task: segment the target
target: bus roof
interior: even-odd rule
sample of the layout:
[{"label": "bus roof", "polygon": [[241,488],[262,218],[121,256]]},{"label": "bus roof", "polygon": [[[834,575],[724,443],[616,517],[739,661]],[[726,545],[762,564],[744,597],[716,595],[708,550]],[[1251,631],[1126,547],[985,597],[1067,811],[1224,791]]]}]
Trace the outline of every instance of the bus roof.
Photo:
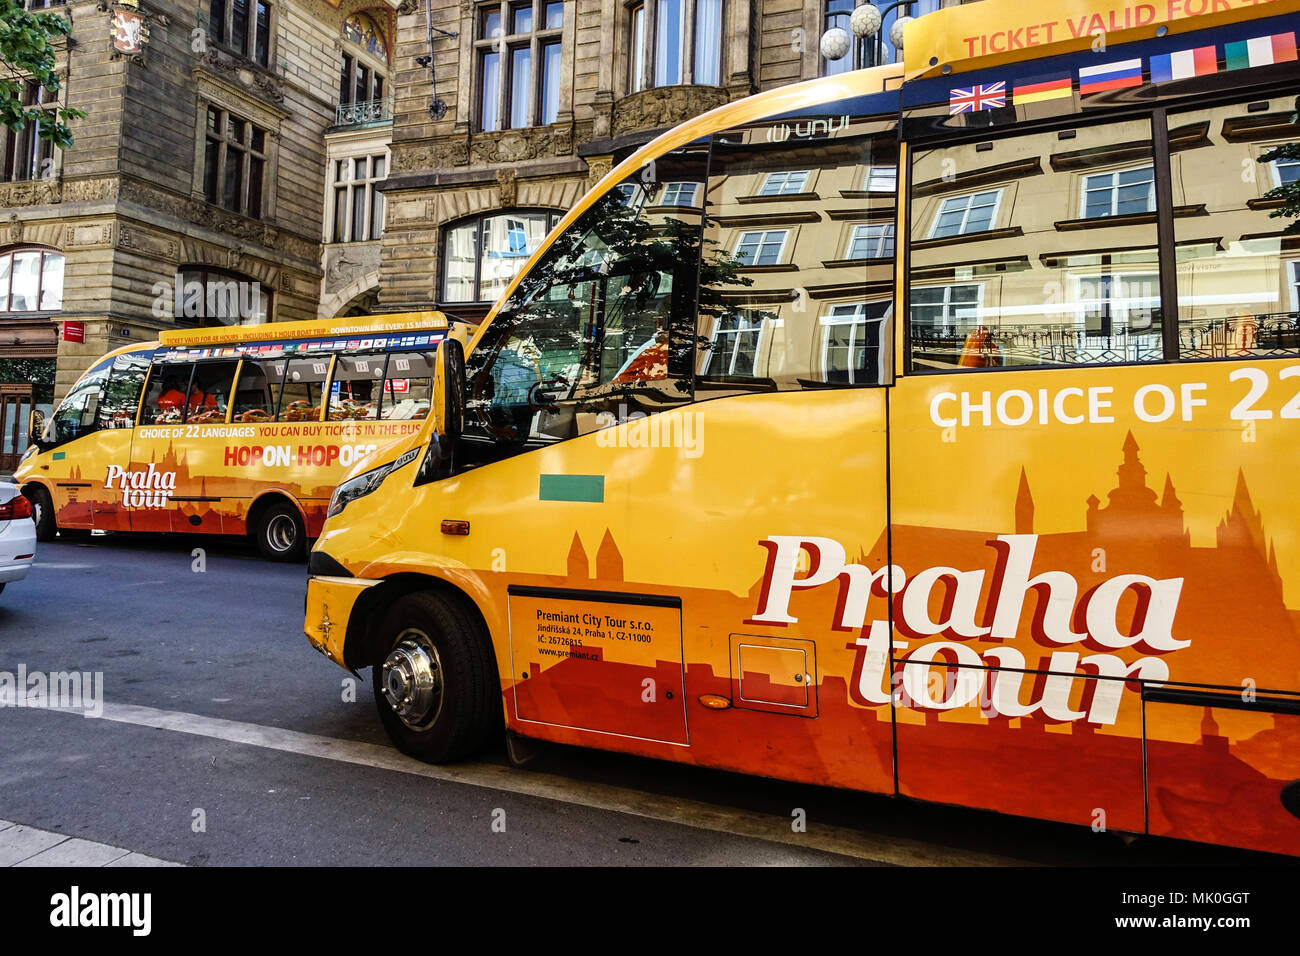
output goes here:
[{"label": "bus roof", "polygon": [[1099,54],[1108,46],[1298,11],[1300,0],[1275,0],[1259,3],[1219,0],[1055,0],[1048,4],[1034,4],[1019,0],[982,0],[976,3],[947,7],[917,18],[904,27],[904,61],[907,78],[967,71],[1090,49],[1100,42]]},{"label": "bus roof", "polygon": [[410,331],[448,328],[448,320],[441,311],[424,311],[291,322],[274,322],[253,326],[225,326],[180,330],[164,330],[159,333],[159,342],[166,347],[191,347],[271,340]]}]

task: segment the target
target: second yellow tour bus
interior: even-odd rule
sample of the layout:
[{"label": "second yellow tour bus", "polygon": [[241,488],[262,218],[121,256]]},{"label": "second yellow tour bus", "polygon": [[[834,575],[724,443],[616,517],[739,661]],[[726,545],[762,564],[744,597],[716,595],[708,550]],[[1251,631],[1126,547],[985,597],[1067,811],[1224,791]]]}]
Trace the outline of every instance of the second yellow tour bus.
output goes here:
[{"label": "second yellow tour bus", "polygon": [[310,561],[306,631],[313,646],[347,668],[371,667],[378,714],[399,748],[429,760],[451,760],[479,746],[503,719],[512,744],[531,738],[1138,833],[1157,834],[1300,854],[1300,252],[1291,228],[1300,173],[1298,3],[1182,5],[986,1],[931,13],[906,28],[906,70],[884,66],[780,89],[722,107],[666,133],[620,164],[556,226],[462,353],[457,342],[439,349],[430,421],[342,484]]},{"label": "second yellow tour bus", "polygon": [[318,535],[334,485],[357,463],[391,443],[417,433],[429,411],[434,351],[449,329],[441,313],[414,313],[328,320],[162,331],[158,341],[118,349],[98,361],[74,384],[14,473],[33,505],[39,539],[92,530],[249,534],[267,557],[277,560],[301,559],[308,539]]}]

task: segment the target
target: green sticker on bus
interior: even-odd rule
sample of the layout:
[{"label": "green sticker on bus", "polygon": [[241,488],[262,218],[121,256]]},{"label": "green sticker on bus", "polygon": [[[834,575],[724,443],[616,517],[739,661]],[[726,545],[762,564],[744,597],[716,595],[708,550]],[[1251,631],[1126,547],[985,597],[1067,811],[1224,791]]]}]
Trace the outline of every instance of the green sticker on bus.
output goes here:
[{"label": "green sticker on bus", "polygon": [[66,457],[66,453],[61,451],[57,452],[54,452],[52,456],[52,460],[57,461],[64,460]]},{"label": "green sticker on bus", "polygon": [[545,501],[604,502],[604,476],[594,475],[548,475],[542,474],[539,481],[539,499]]}]

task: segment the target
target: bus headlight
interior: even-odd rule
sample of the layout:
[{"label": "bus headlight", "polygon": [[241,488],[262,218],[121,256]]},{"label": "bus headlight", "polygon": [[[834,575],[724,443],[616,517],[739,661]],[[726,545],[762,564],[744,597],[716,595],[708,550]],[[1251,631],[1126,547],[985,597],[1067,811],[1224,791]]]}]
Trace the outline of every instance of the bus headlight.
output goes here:
[{"label": "bus headlight", "polygon": [[372,493],[377,490],[388,475],[414,460],[419,454],[418,448],[407,452],[394,461],[363,473],[339,485],[334,491],[327,513],[327,517],[332,517],[342,512],[349,503]]}]

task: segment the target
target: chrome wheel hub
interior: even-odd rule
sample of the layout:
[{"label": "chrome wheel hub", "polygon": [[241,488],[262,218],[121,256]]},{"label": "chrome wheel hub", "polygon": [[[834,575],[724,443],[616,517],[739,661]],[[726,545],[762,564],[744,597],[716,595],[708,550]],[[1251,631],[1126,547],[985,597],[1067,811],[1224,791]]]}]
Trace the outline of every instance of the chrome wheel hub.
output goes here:
[{"label": "chrome wheel hub", "polygon": [[267,532],[268,542],[272,548],[278,552],[288,551],[296,544],[297,533],[295,523],[291,517],[281,514],[273,518],[268,525]]},{"label": "chrome wheel hub", "polygon": [[442,673],[438,653],[428,636],[420,631],[411,629],[404,632],[382,665],[381,681],[382,693],[395,714],[408,726],[414,729],[425,728],[436,719],[442,703]]}]

